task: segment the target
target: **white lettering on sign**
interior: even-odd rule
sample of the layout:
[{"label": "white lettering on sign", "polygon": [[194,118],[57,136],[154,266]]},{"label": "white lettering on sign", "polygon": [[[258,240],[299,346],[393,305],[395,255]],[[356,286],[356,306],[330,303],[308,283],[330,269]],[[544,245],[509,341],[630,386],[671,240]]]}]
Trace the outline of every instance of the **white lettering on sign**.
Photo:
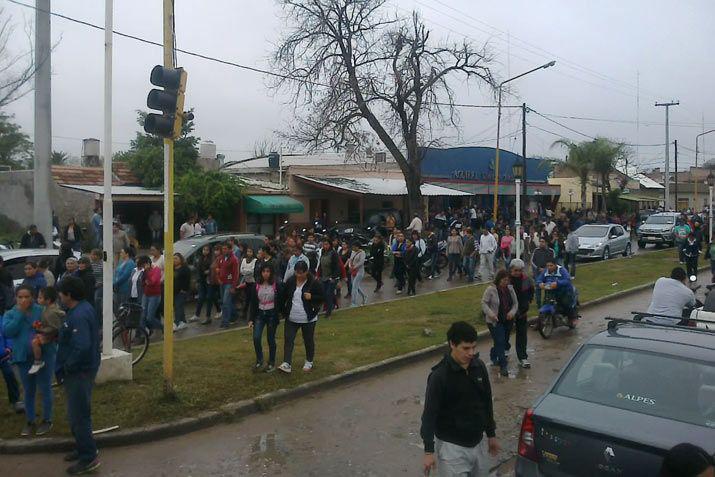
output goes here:
[{"label": "white lettering on sign", "polygon": [[650,405],[655,405],[656,401],[654,399],[646,397],[633,394],[628,394],[618,393],[616,397],[620,399],[624,399],[635,402]]}]

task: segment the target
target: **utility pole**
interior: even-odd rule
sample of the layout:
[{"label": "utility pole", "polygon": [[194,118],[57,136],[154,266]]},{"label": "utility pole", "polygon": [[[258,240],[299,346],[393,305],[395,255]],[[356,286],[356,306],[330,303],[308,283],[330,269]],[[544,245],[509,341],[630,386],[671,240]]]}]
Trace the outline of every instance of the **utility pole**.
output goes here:
[{"label": "utility pole", "polygon": [[112,284],[114,263],[113,234],[112,165],[112,101],[113,15],[113,0],[105,0],[105,55],[104,88],[104,136],[103,151],[104,155],[103,174],[104,189],[103,200],[102,238],[103,246],[103,299],[102,306],[103,322],[102,331],[103,335],[102,342],[102,349],[104,356],[113,355],[113,342],[112,337],[113,317],[113,288]]},{"label": "utility pole", "polygon": [[39,231],[44,237],[48,248],[52,248],[53,237],[52,230],[52,208],[49,197],[51,181],[50,173],[51,143],[51,22],[50,13],[51,9],[50,0],[36,0],[35,49],[35,60],[34,123],[34,163],[33,186],[33,220]]},{"label": "utility pole", "polygon": [[674,140],[674,151],[675,173],[675,207],[677,211],[679,207],[678,202],[678,153],[677,140]]},{"label": "utility pole", "polygon": [[670,184],[670,175],[669,152],[670,143],[669,138],[669,110],[670,106],[680,105],[678,100],[665,103],[655,103],[655,107],[665,107],[665,185],[665,210],[670,210],[670,192],[669,188]]},{"label": "utility pole", "polygon": [[[164,138],[164,258],[166,262],[164,280],[164,334],[163,355],[164,391],[166,395],[174,395],[173,378],[173,323],[174,309],[173,305],[174,279],[173,261],[174,219],[174,138]],[[173,0],[163,0],[163,63],[165,68],[174,68],[174,17]]]},{"label": "utility pole", "polygon": [[522,149],[523,171],[523,183],[522,187],[524,199],[524,208],[526,208],[528,199],[527,190],[527,182],[528,178],[527,165],[527,158],[526,154],[527,148],[526,124],[526,120],[527,108],[526,103],[522,103]]}]

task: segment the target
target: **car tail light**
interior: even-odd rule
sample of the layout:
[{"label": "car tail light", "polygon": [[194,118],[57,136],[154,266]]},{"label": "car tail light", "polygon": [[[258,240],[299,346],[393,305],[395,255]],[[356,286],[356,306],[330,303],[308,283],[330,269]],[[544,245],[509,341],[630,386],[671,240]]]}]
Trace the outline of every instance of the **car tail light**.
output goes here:
[{"label": "car tail light", "polygon": [[539,461],[535,446],[535,427],[533,419],[533,409],[528,409],[525,413],[523,418],[518,445],[518,454],[522,457],[535,462]]}]

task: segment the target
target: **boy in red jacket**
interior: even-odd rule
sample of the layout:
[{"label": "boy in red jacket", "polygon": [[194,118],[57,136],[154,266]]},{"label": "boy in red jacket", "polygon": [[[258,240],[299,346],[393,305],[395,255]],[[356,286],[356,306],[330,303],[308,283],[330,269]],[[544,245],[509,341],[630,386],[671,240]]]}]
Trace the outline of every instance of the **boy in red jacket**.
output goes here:
[{"label": "boy in red jacket", "polygon": [[233,314],[233,297],[235,293],[238,279],[238,262],[232,251],[229,243],[223,243],[221,251],[221,256],[218,261],[216,270],[220,287],[222,307],[222,321],[220,328],[228,328]]}]

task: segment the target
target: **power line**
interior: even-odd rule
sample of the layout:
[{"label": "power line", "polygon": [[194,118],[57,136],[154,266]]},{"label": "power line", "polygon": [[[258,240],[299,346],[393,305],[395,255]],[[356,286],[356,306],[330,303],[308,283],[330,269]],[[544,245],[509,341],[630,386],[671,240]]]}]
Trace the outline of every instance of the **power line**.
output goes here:
[{"label": "power line", "polygon": [[[632,124],[639,124],[649,126],[664,126],[665,123],[648,121],[639,121],[639,122],[631,120],[608,118],[602,118],[586,117],[563,115],[548,113],[541,113],[547,116],[554,118],[589,121],[613,123]],[[703,124],[699,123],[671,123],[670,126],[684,127],[701,128]],[[715,126],[715,124],[706,124],[707,127]]]}]

